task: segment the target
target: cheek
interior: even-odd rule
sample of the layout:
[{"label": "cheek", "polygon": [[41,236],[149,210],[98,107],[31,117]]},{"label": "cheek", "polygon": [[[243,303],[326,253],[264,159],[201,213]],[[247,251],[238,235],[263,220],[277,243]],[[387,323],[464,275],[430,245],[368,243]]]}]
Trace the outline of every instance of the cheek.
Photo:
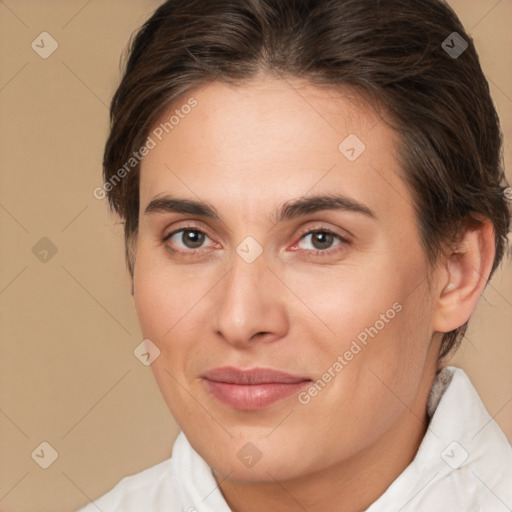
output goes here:
[{"label": "cheek", "polygon": [[[371,304],[365,300],[351,303],[351,323],[344,331],[340,322],[336,337],[330,337],[330,343],[324,342],[322,363],[316,383],[307,392],[309,396],[302,396],[303,412],[321,423],[325,437],[337,438],[337,453],[324,453],[324,457],[335,459],[341,453],[346,455],[370,443],[389,428],[404,411],[404,403],[410,408],[420,384],[427,355],[429,335],[421,316],[421,300],[416,297],[401,295],[398,290],[381,300]],[[325,447],[320,441],[316,448],[321,452]]]},{"label": "cheek", "polygon": [[214,286],[216,277],[209,268],[198,265],[181,266],[177,265],[172,266],[162,258],[158,259],[150,256],[150,252],[141,250],[136,261],[134,284],[134,303],[143,335],[153,341],[160,350],[167,367],[176,371],[180,364],[187,366],[193,358],[188,356],[205,337],[208,300],[207,294]]},{"label": "cheek", "polygon": [[320,387],[330,388],[332,392],[326,393],[333,401],[332,406],[343,414],[351,411],[340,411],[340,402],[358,410],[371,412],[376,403],[390,406],[395,399],[383,383],[404,391],[404,399],[409,399],[425,364],[431,336],[429,317],[432,313],[428,298],[428,288],[424,279],[425,268],[418,264],[403,265],[402,269],[394,268],[396,261],[382,261],[360,274],[356,269],[337,279],[331,278],[318,282],[315,288],[310,278],[297,292],[308,298],[308,304],[316,316],[309,315],[311,323],[300,320],[305,339],[314,340],[314,346],[310,347],[316,371],[321,380]]},{"label": "cheek", "polygon": [[176,295],[170,293],[164,282],[158,275],[153,272],[145,270],[137,261],[137,266],[134,281],[134,303],[142,330],[144,336],[153,339],[159,340],[172,325],[174,308],[173,299]]},{"label": "cheek", "polygon": [[153,260],[150,264],[141,251],[136,262],[136,268],[134,282],[134,304],[144,338],[150,339],[159,349],[160,353],[151,365],[151,369],[162,395],[175,419],[181,424],[187,424],[186,417],[190,412],[187,397],[179,383],[185,382],[184,374],[188,373],[188,367],[193,358],[195,348],[190,341],[190,333],[184,334],[184,330],[189,326],[194,313],[194,303],[197,303],[183,279],[178,276],[176,271],[168,268],[163,268]]},{"label": "cheek", "polygon": [[157,262],[149,256],[149,251],[139,248],[135,266],[134,285],[134,304],[144,337],[151,339],[162,351],[166,351],[165,340],[172,339],[173,332],[180,319],[186,314],[189,294],[185,293],[180,284],[180,280],[175,277],[176,272],[162,266],[161,262]]},{"label": "cheek", "polygon": [[[291,270],[286,273],[283,280],[288,283],[292,283],[293,294],[289,294],[286,302],[292,328],[297,324],[309,332],[305,339],[315,339],[316,350],[335,356],[349,349],[352,341],[357,340],[364,346],[366,342],[377,337],[382,338],[399,319],[402,306],[400,301],[404,294],[399,278],[390,278],[394,273],[389,271],[389,264],[376,261],[372,267],[359,268],[355,265],[347,265],[336,268],[318,268],[308,272],[298,273]],[[387,268],[388,272],[381,272],[379,268]]]}]

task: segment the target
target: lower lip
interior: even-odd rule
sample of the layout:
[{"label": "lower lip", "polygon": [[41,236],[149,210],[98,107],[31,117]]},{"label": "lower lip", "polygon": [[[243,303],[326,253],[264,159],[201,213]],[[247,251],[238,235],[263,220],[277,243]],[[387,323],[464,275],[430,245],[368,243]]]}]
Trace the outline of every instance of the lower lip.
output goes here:
[{"label": "lower lip", "polygon": [[223,403],[236,409],[251,410],[257,410],[262,409],[282,399],[298,393],[301,389],[310,384],[310,381],[303,381],[295,383],[271,383],[248,385],[243,385],[213,381],[207,379],[203,379],[208,390],[219,400]]}]

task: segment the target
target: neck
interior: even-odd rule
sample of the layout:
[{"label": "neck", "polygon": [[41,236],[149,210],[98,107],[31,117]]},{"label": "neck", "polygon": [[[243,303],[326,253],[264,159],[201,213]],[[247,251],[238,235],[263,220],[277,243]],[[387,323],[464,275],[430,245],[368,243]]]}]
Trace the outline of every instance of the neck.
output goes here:
[{"label": "neck", "polygon": [[263,510],[271,510],[275,512],[329,512],[362,512],[375,502],[412,461],[425,434],[428,424],[426,406],[435,371],[426,372],[413,404],[408,407],[404,406],[403,413],[389,430],[374,443],[350,458],[313,474],[281,482],[244,482],[224,480],[219,476],[215,475],[220,488],[232,512],[259,512]]}]

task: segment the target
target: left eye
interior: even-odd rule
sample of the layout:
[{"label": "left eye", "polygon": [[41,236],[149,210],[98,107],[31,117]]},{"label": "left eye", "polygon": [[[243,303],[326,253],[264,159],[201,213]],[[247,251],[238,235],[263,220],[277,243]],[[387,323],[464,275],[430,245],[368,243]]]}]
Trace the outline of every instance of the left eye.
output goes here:
[{"label": "left eye", "polygon": [[324,229],[315,230],[309,231],[302,236],[300,240],[306,240],[309,236],[313,245],[313,248],[308,250],[324,252],[331,248],[333,244],[333,240],[337,238],[340,242],[335,245],[339,245],[342,242],[346,242],[346,240],[339,235],[329,230]]}]

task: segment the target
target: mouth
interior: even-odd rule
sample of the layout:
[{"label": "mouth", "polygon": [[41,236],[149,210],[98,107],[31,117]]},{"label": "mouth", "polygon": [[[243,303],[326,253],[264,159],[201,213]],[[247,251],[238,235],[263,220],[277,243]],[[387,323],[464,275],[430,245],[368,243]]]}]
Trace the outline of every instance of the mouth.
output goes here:
[{"label": "mouth", "polygon": [[282,371],[266,368],[240,369],[232,367],[224,367],[214,369],[204,373],[201,377],[208,391],[222,403],[236,409],[245,410],[257,410],[265,408],[278,401],[298,393],[301,389],[310,384],[312,380],[304,376],[293,375]]}]

